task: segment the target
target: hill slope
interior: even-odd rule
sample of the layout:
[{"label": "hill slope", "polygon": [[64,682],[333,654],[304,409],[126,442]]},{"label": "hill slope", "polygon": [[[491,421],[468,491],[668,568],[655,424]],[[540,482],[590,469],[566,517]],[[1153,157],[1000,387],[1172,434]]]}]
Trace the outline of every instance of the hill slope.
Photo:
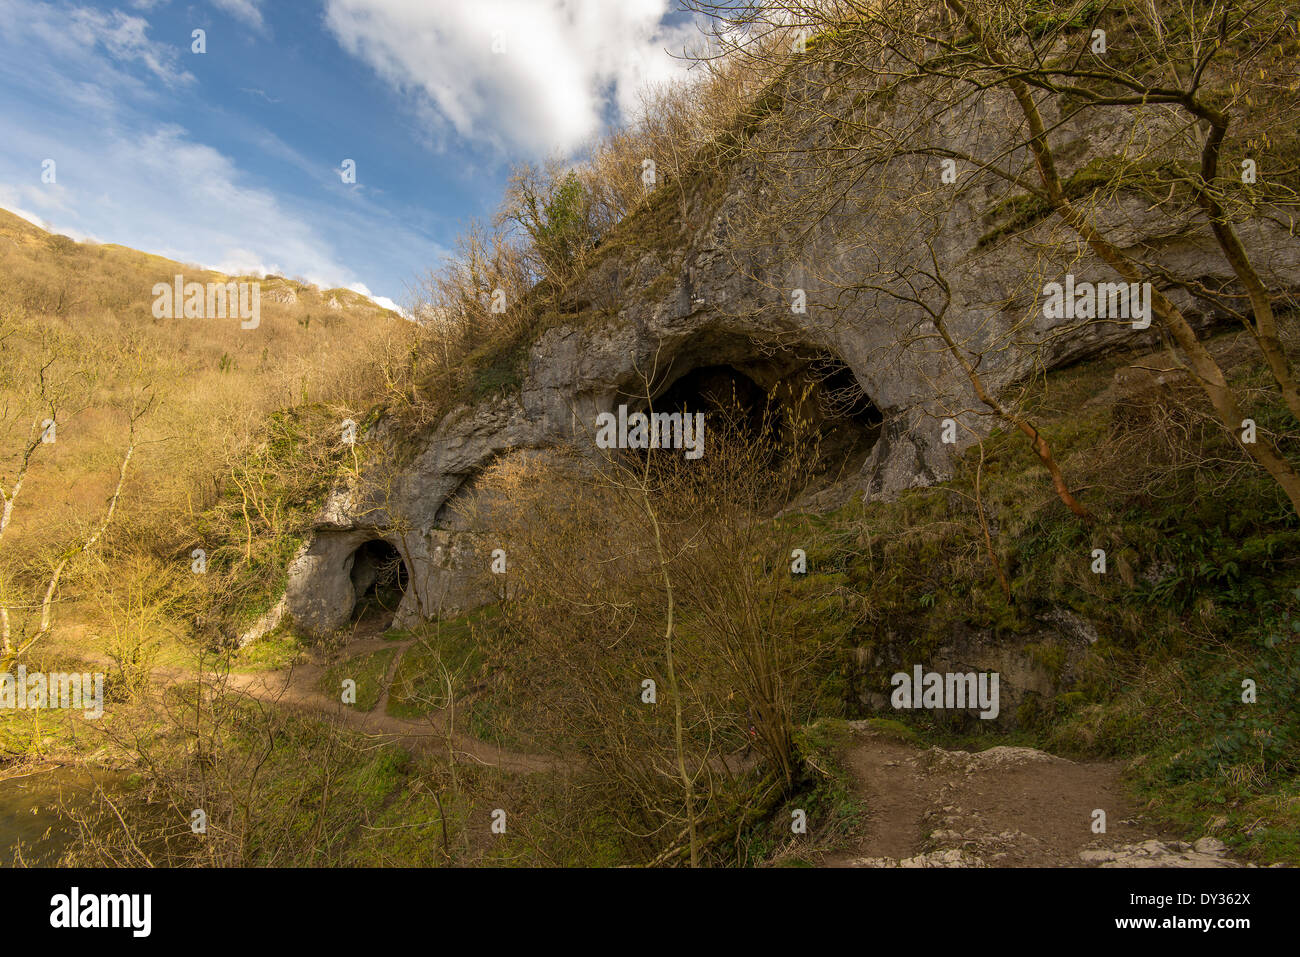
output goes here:
[{"label": "hill slope", "polygon": [[[24,478],[3,538],[0,560],[8,594],[24,593],[23,605],[40,600],[58,556],[84,540],[106,513],[130,439],[132,411],[149,410],[138,422],[123,491],[105,547],[111,550],[137,540],[163,555],[176,548],[178,564],[196,546],[217,552],[220,541],[197,542],[197,516],[218,506],[234,474],[248,475],[250,457],[272,437],[277,417],[291,410],[316,410],[315,441],[322,447],[338,440],[343,419],[363,416],[382,393],[386,356],[403,354],[411,337],[411,323],[350,290],[323,290],[285,277],[230,277],[120,246],[81,243],[48,233],[0,209],[0,472],[8,496],[20,475]],[[155,283],[172,284],[176,275],[197,283],[256,282],[260,287],[260,323],[243,329],[238,318],[159,318],[153,313]],[[74,567],[51,597],[66,605],[78,594]],[[47,442],[30,443],[49,419],[56,422]],[[159,579],[147,564],[137,572],[145,581]],[[246,525],[244,500],[232,521]]]}]

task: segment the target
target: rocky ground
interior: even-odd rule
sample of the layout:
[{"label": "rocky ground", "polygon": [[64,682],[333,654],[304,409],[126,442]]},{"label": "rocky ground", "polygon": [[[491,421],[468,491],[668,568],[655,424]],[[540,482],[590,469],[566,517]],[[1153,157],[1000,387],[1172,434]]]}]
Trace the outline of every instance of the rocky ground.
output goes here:
[{"label": "rocky ground", "polygon": [[[1165,867],[1251,867],[1230,858],[1222,841],[1207,835],[1191,844],[1172,839],[1146,820],[1118,783],[1122,765],[1114,762],[1074,762],[1033,749],[1001,746],[977,753],[916,748],[862,723],[854,723],[854,736],[843,755],[869,816],[856,846],[828,854],[821,863],[841,867],[1006,867],[1029,866]],[[1105,833],[1094,832],[1095,811],[1105,811]]]},{"label": "rocky ground", "polygon": [[[1032,748],[999,746],[978,752],[919,747],[867,721],[849,723],[852,734],[839,756],[851,775],[865,818],[849,845],[824,854],[818,864],[833,867],[1254,867],[1232,858],[1223,842],[1209,834],[1188,843],[1166,833],[1147,820],[1120,783],[1122,762],[1076,762]],[[317,688],[326,666],[323,662],[301,663],[292,668],[227,676],[230,688],[265,701],[328,716],[351,729],[397,743],[519,773],[553,773],[577,766],[581,760],[511,751],[472,737],[464,726],[464,714],[432,713],[422,718],[399,718],[387,713],[387,702],[398,660],[414,642],[410,639],[386,642],[372,626],[346,647],[345,659],[391,647],[396,653],[386,673],[379,703],[365,712],[342,706],[336,697]],[[155,676],[165,684],[193,678],[185,669],[159,669]],[[1094,830],[1098,810],[1105,812],[1105,831]]]}]

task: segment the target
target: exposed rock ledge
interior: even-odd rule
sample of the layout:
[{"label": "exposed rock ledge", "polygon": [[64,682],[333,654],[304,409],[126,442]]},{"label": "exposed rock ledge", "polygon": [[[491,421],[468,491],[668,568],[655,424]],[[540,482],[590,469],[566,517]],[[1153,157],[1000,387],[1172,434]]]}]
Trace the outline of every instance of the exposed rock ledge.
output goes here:
[{"label": "exposed rock ledge", "polygon": [[[397,623],[459,612],[484,601],[478,566],[455,515],[455,501],[473,493],[473,478],[497,458],[570,444],[590,448],[595,416],[646,396],[641,370],[657,368],[653,391],[658,395],[697,370],[724,366],[763,388],[799,375],[812,356],[843,364],[879,418],[869,449],[839,486],[816,504],[831,504],[856,491],[871,499],[950,477],[953,454],[971,440],[965,427],[957,446],[942,444],[940,422],[950,416],[981,432],[990,427],[965,378],[937,344],[921,311],[881,291],[848,297],[754,251],[737,254],[730,239],[743,221],[756,171],[742,167],[731,172],[726,187],[692,203],[670,248],[652,252],[627,245],[602,256],[573,296],[577,320],[547,329],[531,347],[520,392],[455,409],[424,437],[402,436],[418,450],[382,495],[338,489],[319,516],[311,541],[288,570],[287,609],[300,629],[324,633],[346,623],[355,603],[351,557],[366,540],[385,538],[404,556],[410,581]],[[1028,229],[1022,238],[981,245],[996,196],[973,188],[955,200],[936,248],[954,292],[946,320],[956,339],[981,357],[980,373],[992,389],[1003,389],[1031,372],[1060,366],[1113,348],[1155,344],[1155,330],[1136,331],[1127,323],[1045,319],[1039,298],[1043,286],[1069,272],[1094,281],[1115,281],[1114,274],[1051,221]],[[1236,279],[1203,227],[1153,215],[1145,197],[1122,194],[1095,215],[1103,229],[1141,257],[1212,289],[1232,289]],[[929,266],[927,251],[860,242],[864,230],[832,215],[823,225],[809,253],[823,276],[879,275],[882,268]],[[1274,289],[1300,288],[1300,242],[1262,221],[1241,226],[1240,233]],[[846,215],[872,218],[871,236],[914,235],[916,224],[893,214],[888,197],[877,197],[869,213],[860,207]],[[1172,285],[1164,291],[1201,325],[1219,320],[1213,306]],[[1116,147],[1125,130],[1062,130],[1099,153]],[[806,288],[809,309],[793,314],[786,296],[793,287]],[[1000,124],[992,113],[968,135],[995,136]],[[392,437],[383,421],[363,441],[384,443]]]}]

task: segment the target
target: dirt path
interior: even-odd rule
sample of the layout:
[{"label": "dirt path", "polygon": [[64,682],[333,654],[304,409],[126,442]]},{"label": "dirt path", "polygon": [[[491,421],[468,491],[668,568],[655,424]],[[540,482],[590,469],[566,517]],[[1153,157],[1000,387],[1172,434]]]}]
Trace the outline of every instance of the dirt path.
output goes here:
[{"label": "dirt path", "polygon": [[227,677],[229,686],[258,699],[329,716],[348,729],[380,737],[387,737],[423,751],[453,756],[459,760],[467,759],[513,772],[541,772],[562,770],[573,766],[573,762],[551,756],[510,750],[476,738],[455,727],[446,708],[421,718],[400,718],[386,713],[389,691],[400,655],[400,651],[388,669],[378,704],[369,711],[359,711],[342,703],[340,698],[318,691],[318,682],[328,667],[317,664],[298,665],[291,669],[253,674],[233,673]]},{"label": "dirt path", "polygon": [[[348,640],[324,661],[318,659],[264,672],[233,672],[209,677],[224,680],[226,687],[264,702],[291,707],[331,719],[347,729],[393,741],[421,751],[495,767],[515,773],[532,773],[571,770],[581,765],[576,756],[557,756],[512,750],[471,736],[460,725],[468,710],[464,707],[435,711],[418,718],[400,718],[387,713],[393,683],[401,658],[419,639],[388,640],[383,637],[387,625],[377,618],[359,621]],[[377,651],[395,651],[384,675],[377,704],[366,712],[344,704],[340,697],[320,691],[320,681],[330,667]],[[195,680],[194,669],[164,666],[152,669],[151,675],[156,686],[163,687]],[[111,663],[106,657],[82,653],[83,658]]]},{"label": "dirt path", "polygon": [[[1114,762],[1078,763],[1028,748],[997,747],[977,753],[918,748],[871,729],[866,723],[854,723],[854,736],[841,755],[868,813],[856,845],[825,855],[822,865],[846,867],[1185,866],[1242,866],[1226,857],[1226,847],[1212,836],[1199,839],[1194,845],[1174,840],[1147,823],[1119,783],[1122,765]],[[1094,811],[1105,811],[1105,833],[1093,832]]]},{"label": "dirt path", "polygon": [[[1033,749],[998,746],[978,753],[919,748],[861,722],[852,722],[852,736],[840,754],[866,812],[852,844],[821,856],[820,864],[835,867],[1005,867],[1028,866],[1177,867],[1237,867],[1220,841],[1208,835],[1191,844],[1172,839],[1147,822],[1120,783],[1121,764],[1114,762],[1074,762]],[[401,658],[418,640],[388,641],[375,623],[364,623],[335,655],[275,671],[226,674],[227,687],[262,701],[305,710],[352,730],[454,760],[468,760],[518,773],[556,772],[580,768],[580,758],[512,751],[474,737],[460,727],[469,709],[462,703],[453,715],[446,709],[418,718],[400,718],[386,712]],[[332,665],[382,650],[393,650],[374,709],[359,711],[320,689],[321,678]],[[158,668],[153,676],[162,685],[195,679],[191,669]],[[1105,833],[1093,832],[1094,811],[1105,811]]]}]

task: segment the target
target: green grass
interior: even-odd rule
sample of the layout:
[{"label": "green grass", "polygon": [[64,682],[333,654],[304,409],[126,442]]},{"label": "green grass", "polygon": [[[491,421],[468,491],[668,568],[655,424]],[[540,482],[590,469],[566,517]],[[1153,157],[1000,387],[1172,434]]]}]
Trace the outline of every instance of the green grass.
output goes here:
[{"label": "green grass", "polygon": [[[1062,747],[1090,743],[1094,749],[1136,756],[1130,778],[1139,795],[1149,802],[1156,816],[1192,835],[1212,830],[1245,856],[1267,863],[1300,860],[1300,717],[1293,704],[1300,695],[1300,636],[1294,628],[1300,608],[1300,595],[1295,590],[1264,607],[1262,628],[1228,639],[1209,639],[1175,646],[1177,654],[1164,654],[1142,679],[1095,704],[1065,709],[1051,734]],[[1256,702],[1244,703],[1242,682],[1255,682]]]},{"label": "green grass", "polygon": [[[795,791],[768,816],[743,832],[738,840],[738,863],[787,867],[812,867],[819,852],[842,844],[864,824],[870,811],[857,792],[857,787],[840,756],[854,733],[843,720],[823,718],[796,729],[795,747],[805,763],[805,777],[798,782]],[[791,828],[792,814],[796,810],[804,812],[808,832],[797,839],[800,847],[777,854],[777,850],[787,846],[793,835]]]},{"label": "green grass", "polygon": [[387,708],[389,714],[405,718],[417,717],[446,708],[450,703],[446,681],[450,680],[452,698],[458,702],[476,682],[485,660],[475,635],[475,624],[491,615],[492,609],[449,621],[437,622],[422,626],[414,632],[419,639],[405,651],[395,673]]},{"label": "green grass", "polygon": [[915,730],[899,720],[891,718],[869,718],[866,722],[870,730],[883,735],[899,743],[912,744],[920,744],[920,737]]},{"label": "green grass", "polygon": [[234,670],[242,672],[256,672],[274,670],[285,668],[299,660],[304,651],[301,641],[291,628],[281,625],[262,638],[241,649],[234,661]]},{"label": "green grass", "polygon": [[356,682],[356,701],[353,707],[359,711],[370,711],[376,706],[382,693],[384,680],[396,649],[384,649],[346,660],[330,667],[320,679],[318,686],[323,693],[336,697],[342,695],[342,681],[350,679]]},{"label": "green grass", "polygon": [[[1230,438],[1192,413],[1204,403],[1195,389],[1169,388],[1113,401],[1114,372],[1133,359],[1106,358],[1057,371],[1030,385],[1024,407],[1047,436],[1069,481],[1099,520],[1088,526],[1064,508],[1023,434],[999,428],[986,438],[981,490],[997,553],[1011,581],[1012,601],[1004,598],[984,552],[974,493],[978,449],[963,454],[950,481],[864,505],[859,499],[827,515],[787,515],[780,521],[807,524],[817,545],[809,550],[809,579],[854,593],[868,611],[861,623],[812,598],[826,588],[792,589],[800,633],[819,634],[837,651],[818,672],[817,721],[804,730],[801,745],[819,766],[834,745],[834,717],[867,717],[859,692],[884,686],[898,656],[923,662],[957,635],[977,630],[1015,649],[1056,683],[1056,692],[1026,698],[1011,732],[984,722],[930,714],[872,718],[874,729],[917,744],[978,751],[998,744],[1038,747],[1081,758],[1119,758],[1135,763],[1130,785],[1152,813],[1192,839],[1213,831],[1246,857],[1264,862],[1300,860],[1295,834],[1300,738],[1291,710],[1300,661],[1286,657],[1300,627],[1300,525],[1267,477],[1245,463]],[[528,705],[494,679],[470,708],[470,730],[479,738],[525,747]],[[856,811],[843,783],[811,776],[793,799],[817,810],[820,839],[844,834]],[[476,675],[482,664],[465,645],[466,629],[456,627],[405,665],[438,700],[427,676],[443,662],[460,675]],[[1250,414],[1280,434],[1287,431],[1287,413],[1265,390],[1259,372],[1248,364],[1229,373],[1235,386],[1250,389]],[[767,862],[788,837],[788,807],[745,831],[741,860]],[[1099,634],[1096,644],[1071,649],[1044,634],[1045,616],[1063,609],[1083,617]],[[1233,684],[1254,675],[1262,694],[1256,706],[1233,704]],[[1090,572],[1091,550],[1105,547],[1110,565],[1105,577]],[[688,636],[695,611],[679,608],[681,633]],[[801,858],[780,855],[779,864],[797,866]]]},{"label": "green grass", "polygon": [[[825,554],[809,555],[811,565],[842,571],[870,610],[867,623],[850,637],[860,660],[885,659],[881,665],[856,668],[850,685],[881,689],[899,655],[920,662],[962,632],[978,629],[1015,646],[1049,675],[1069,680],[1019,713],[1019,726],[1011,733],[949,716],[909,715],[901,724],[927,744],[976,750],[996,744],[1023,744],[1079,757],[1117,757],[1135,762],[1131,784],[1153,813],[1195,838],[1212,830],[1241,853],[1263,862],[1300,860],[1296,774],[1300,767],[1300,730],[1293,705],[1300,689],[1300,524],[1266,476],[1246,464],[1225,484],[1222,469],[1242,456],[1221,430],[1178,415],[1168,420],[1184,437],[1184,460],[1160,461],[1162,409],[1203,402],[1194,391],[1136,398],[1122,406],[1085,403],[1111,385],[1117,362],[1105,359],[1049,375],[1027,404],[1051,443],[1067,477],[1100,520],[1090,528],[1071,515],[1055,496],[1042,466],[1019,433],[996,431],[986,440],[982,491],[998,554],[1011,580],[1013,602],[1004,600],[985,556],[973,501],[975,449],[963,457],[951,482],[816,518],[832,544]],[[1040,639],[1044,614],[1066,608],[1094,625],[1100,640],[1067,659],[1064,646]],[[1251,413],[1286,435],[1286,412],[1265,393],[1254,394]],[[1230,374],[1239,388],[1263,384],[1249,363]],[[1108,552],[1108,574],[1091,574],[1088,558],[1096,546]],[[1260,688],[1258,703],[1242,705],[1240,681],[1250,676]],[[851,699],[850,715],[866,713]]]}]

